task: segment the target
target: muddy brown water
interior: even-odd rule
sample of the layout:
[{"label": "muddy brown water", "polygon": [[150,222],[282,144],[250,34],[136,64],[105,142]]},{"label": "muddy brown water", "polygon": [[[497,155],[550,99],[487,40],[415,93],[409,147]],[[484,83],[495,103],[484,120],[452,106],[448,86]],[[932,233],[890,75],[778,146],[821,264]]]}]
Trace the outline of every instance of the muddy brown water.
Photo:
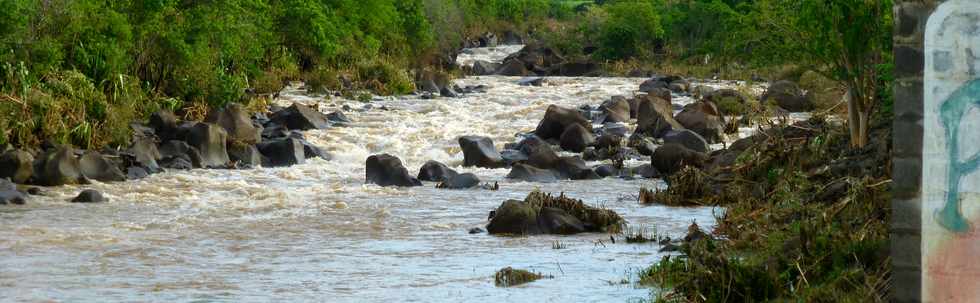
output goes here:
[{"label": "muddy brown water", "polygon": [[[544,87],[521,87],[513,77],[475,77],[458,80],[459,85],[487,85],[488,92],[455,99],[422,100],[415,97],[379,98],[369,103],[376,109],[359,111],[365,103],[305,95],[299,88],[289,88],[278,103],[318,103],[325,113],[348,104],[353,125],[307,132],[306,137],[335,155],[333,161],[315,160],[288,168],[174,171],[122,183],[45,188],[47,196],[34,198],[25,206],[0,206],[0,301],[198,301],[202,302],[287,301],[373,302],[382,301],[433,302],[474,302],[540,299],[547,301],[624,301],[649,299],[654,290],[636,285],[637,272],[664,257],[657,244],[626,244],[622,235],[598,235],[505,237],[467,233],[471,227],[484,227],[488,213],[506,199],[522,199],[531,190],[561,193],[618,211],[634,227],[680,237],[692,221],[711,229],[718,209],[644,206],[636,202],[638,188],[663,186],[662,181],[610,179],[539,184],[506,180],[506,170],[460,168],[463,159],[455,138],[466,134],[492,137],[498,147],[515,140],[515,133],[533,130],[549,103],[573,107],[585,104],[597,105],[612,95],[632,95],[643,78],[550,78]],[[439,160],[462,172],[472,172],[487,182],[500,182],[500,190],[439,190],[433,182],[417,188],[385,188],[364,184],[364,160],[375,152],[400,156],[413,175],[426,160]],[[492,275],[506,265],[531,270],[555,277],[512,288],[495,288]],[[72,204],[67,201],[82,188],[102,190],[111,201],[103,204]],[[566,248],[553,249],[556,240]]]}]

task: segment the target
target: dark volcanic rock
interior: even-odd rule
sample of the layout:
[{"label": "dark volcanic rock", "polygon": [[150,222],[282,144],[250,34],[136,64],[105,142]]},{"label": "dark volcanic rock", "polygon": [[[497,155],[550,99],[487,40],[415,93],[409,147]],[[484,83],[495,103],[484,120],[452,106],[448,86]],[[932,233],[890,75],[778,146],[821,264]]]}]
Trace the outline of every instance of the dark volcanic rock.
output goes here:
[{"label": "dark volcanic rock", "polygon": [[500,66],[497,69],[494,73],[498,75],[509,76],[526,76],[530,73],[525,66],[524,63],[517,59],[508,59]]},{"label": "dark volcanic rock", "polygon": [[640,92],[647,93],[655,89],[666,89],[669,87],[669,83],[660,79],[655,78],[646,80],[640,85],[639,90]]},{"label": "dark volcanic rock", "polygon": [[101,192],[91,189],[86,189],[79,193],[75,198],[70,201],[76,203],[96,203],[107,202],[109,199],[105,198]]},{"label": "dark volcanic rock", "polygon": [[48,186],[58,186],[68,184],[77,184],[83,180],[79,161],[75,156],[74,150],[70,147],[66,146],[59,146],[49,150],[43,154],[35,161],[34,176],[34,182],[39,185]]},{"label": "dark volcanic rock", "polygon": [[591,131],[578,124],[572,124],[560,135],[560,145],[563,150],[574,152],[580,152],[584,151],[586,147],[593,145],[595,142],[595,138]]},{"label": "dark volcanic rock", "polygon": [[329,121],[341,124],[342,125],[352,123],[352,120],[346,116],[343,112],[339,111],[335,111],[331,113],[326,115],[326,117]]},{"label": "dark volcanic rock", "polygon": [[499,67],[500,69],[500,64],[493,63],[485,61],[480,60],[475,62],[472,69],[474,74],[479,76],[488,75],[492,75]]},{"label": "dark volcanic rock", "polygon": [[168,110],[162,110],[151,114],[149,121],[149,126],[154,129],[156,134],[161,140],[165,141],[177,138],[178,118]]},{"label": "dark volcanic rock", "polygon": [[422,181],[444,182],[456,176],[458,173],[441,162],[430,160],[425,163],[420,169],[417,178]]},{"label": "dark volcanic rock", "polygon": [[[11,204],[17,205],[21,205],[26,204],[27,198],[24,194],[16,190],[6,189],[0,189],[0,205]],[[4,182],[3,179],[0,179],[0,182]]]},{"label": "dark volcanic rock", "polygon": [[12,182],[23,184],[27,182],[33,174],[33,165],[34,157],[29,153],[22,150],[9,150],[0,155],[0,179],[5,178],[10,178]]},{"label": "dark volcanic rock", "polygon": [[138,137],[133,142],[127,152],[133,155],[135,162],[144,168],[148,172],[159,172],[160,167],[157,161],[163,158],[157,147],[156,142],[154,139],[146,137]]},{"label": "dark volcanic rock", "polygon": [[118,165],[105,158],[102,154],[94,151],[87,151],[79,160],[81,174],[87,178],[105,182],[113,182],[124,181],[127,179],[125,174],[119,169]]},{"label": "dark volcanic rock", "polygon": [[638,97],[638,104],[639,108],[637,114],[638,124],[635,132],[658,138],[659,138],[668,131],[674,129],[680,129],[684,128],[673,118],[673,109],[669,101],[656,97],[652,97],[648,95],[645,99]]},{"label": "dark volcanic rock", "polygon": [[202,165],[203,159],[198,149],[183,141],[171,140],[161,145],[159,149],[159,152],[161,156],[160,165],[166,168],[175,169],[187,169],[204,167]]},{"label": "dark volcanic rock", "polygon": [[583,222],[562,209],[550,207],[544,207],[539,211],[537,219],[540,230],[544,233],[549,234],[555,234],[568,235],[580,233],[587,231]]},{"label": "dark volcanic rock", "polygon": [[707,159],[707,155],[692,150],[678,144],[665,144],[657,149],[653,154],[651,164],[655,168],[660,172],[667,175],[673,174],[686,166],[690,166],[701,167]]},{"label": "dark volcanic rock", "polygon": [[254,144],[260,142],[262,130],[258,127],[254,126],[246,109],[240,103],[229,103],[225,108],[213,111],[208,116],[204,121],[221,126],[226,132],[229,141],[244,144]]},{"label": "dark volcanic rock", "polygon": [[400,159],[396,157],[387,154],[371,155],[366,161],[366,183],[371,183],[383,186],[420,186],[423,184],[417,179],[410,176],[407,170],[403,165]]},{"label": "dark volcanic rock", "polygon": [[578,110],[566,108],[555,105],[550,105],[547,109],[544,117],[538,125],[535,131],[535,135],[544,140],[553,139],[559,139],[562,133],[572,124],[577,124],[591,132],[592,129],[591,124]]},{"label": "dark volcanic rock", "polygon": [[600,179],[601,177],[594,172],[590,167],[588,167],[583,159],[577,156],[572,156],[568,157],[561,157],[555,167],[559,174],[563,179],[580,180],[589,180]]},{"label": "dark volcanic rock", "polygon": [[438,188],[455,189],[464,189],[473,188],[479,186],[481,180],[475,175],[471,173],[464,173],[453,176],[447,180],[439,184]]},{"label": "dark volcanic rock", "polygon": [[257,167],[263,163],[263,157],[255,145],[245,145],[233,144],[228,149],[228,153],[231,160],[236,162],[239,167]]},{"label": "dark volcanic rock", "polygon": [[278,125],[282,125],[291,130],[325,129],[329,127],[330,123],[325,115],[314,109],[298,103],[295,103],[287,108],[272,114],[270,118],[270,122]]},{"label": "dark volcanic rock", "polygon": [[457,140],[464,154],[464,166],[468,167],[473,166],[488,168],[498,168],[506,166],[504,161],[500,154],[496,149],[491,139],[486,137],[474,136],[463,136]]},{"label": "dark volcanic rock", "polygon": [[291,166],[298,164],[304,164],[306,158],[304,146],[299,139],[286,137],[282,139],[272,140],[261,143],[256,147],[267,160],[266,166],[275,167]]},{"label": "dark volcanic rock", "polygon": [[665,144],[675,143],[697,152],[705,153],[709,152],[710,148],[708,142],[702,137],[696,133],[690,130],[673,130],[666,133],[663,138]]},{"label": "dark volcanic rock", "polygon": [[804,112],[813,110],[815,106],[811,98],[795,83],[786,80],[773,83],[770,86],[760,99],[762,102],[771,101],[781,108],[791,112]]},{"label": "dark volcanic rock", "polygon": [[629,102],[623,96],[615,96],[605,102],[599,107],[605,116],[603,123],[628,123],[631,117],[630,112],[631,110]]},{"label": "dark volcanic rock", "polygon": [[517,200],[509,200],[502,203],[494,212],[493,217],[487,227],[488,234],[510,234],[514,235],[537,234],[541,233],[538,223],[538,212],[530,204]]},{"label": "dark volcanic rock", "polygon": [[515,179],[527,182],[533,182],[546,183],[557,182],[558,178],[555,173],[549,170],[538,168],[530,165],[522,164],[515,164],[506,177],[509,179]]},{"label": "dark volcanic rock", "polygon": [[685,128],[694,132],[700,135],[709,143],[717,143],[722,141],[725,128],[725,124],[723,119],[719,113],[717,108],[712,102],[698,102],[685,107],[683,111],[676,116],[675,120]]},{"label": "dark volcanic rock", "polygon": [[194,147],[201,153],[202,167],[225,167],[230,161],[226,148],[227,134],[223,128],[214,124],[206,123],[198,123],[186,131],[186,140],[188,144]]}]

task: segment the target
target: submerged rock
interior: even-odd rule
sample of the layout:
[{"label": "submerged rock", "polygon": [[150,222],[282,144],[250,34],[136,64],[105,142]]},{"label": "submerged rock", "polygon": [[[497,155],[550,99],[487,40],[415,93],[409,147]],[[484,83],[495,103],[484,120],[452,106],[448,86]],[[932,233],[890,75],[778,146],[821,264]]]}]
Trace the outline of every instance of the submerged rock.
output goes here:
[{"label": "submerged rock", "polygon": [[471,173],[464,173],[453,176],[447,180],[442,182],[437,186],[438,188],[453,189],[465,189],[477,187],[480,185],[481,180],[475,175]]},{"label": "submerged rock", "polygon": [[464,166],[468,167],[473,166],[487,168],[498,168],[506,166],[506,164],[490,138],[477,136],[463,136],[457,140],[464,154]]},{"label": "submerged rock", "polygon": [[509,266],[498,271],[495,275],[495,285],[498,287],[507,287],[516,286],[532,282],[544,278],[543,275],[520,269],[514,269]]},{"label": "submerged rock", "polygon": [[417,178],[422,181],[443,182],[455,177],[458,173],[441,162],[430,160],[425,163],[420,169]]},{"label": "submerged rock", "polygon": [[371,183],[383,186],[403,186],[407,187],[414,186],[422,186],[421,181],[409,175],[408,171],[403,165],[400,159],[394,156],[387,154],[371,155],[366,161],[366,183]]},{"label": "submerged rock", "polygon": [[555,173],[549,170],[537,168],[533,166],[524,164],[515,164],[505,178],[519,180],[527,182],[533,182],[546,183],[557,182],[558,178]]},{"label": "submerged rock", "polygon": [[612,232],[619,231],[624,221],[620,216],[611,210],[597,208],[586,205],[580,200],[568,198],[563,195],[556,197],[535,190],[527,196],[524,201],[512,200],[505,201],[492,214],[487,230],[491,234],[529,235],[542,234],[572,234],[584,232]]},{"label": "submerged rock", "polygon": [[91,189],[86,189],[79,193],[76,197],[71,200],[71,202],[76,203],[96,203],[107,202],[109,199],[105,198],[101,192]]}]

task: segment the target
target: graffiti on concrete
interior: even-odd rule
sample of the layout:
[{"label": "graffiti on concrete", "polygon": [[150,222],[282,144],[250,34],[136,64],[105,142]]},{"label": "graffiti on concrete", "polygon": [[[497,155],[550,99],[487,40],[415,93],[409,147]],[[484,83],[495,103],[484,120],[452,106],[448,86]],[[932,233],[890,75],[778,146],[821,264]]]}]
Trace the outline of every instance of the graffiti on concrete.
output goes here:
[{"label": "graffiti on concrete", "polygon": [[[945,131],[946,147],[949,160],[945,203],[942,210],[937,213],[937,220],[940,225],[953,232],[967,232],[970,228],[970,224],[963,215],[960,206],[960,187],[963,177],[976,171],[980,165],[980,153],[973,154],[963,162],[959,146],[960,131],[963,118],[969,109],[980,105],[980,79],[975,79],[958,89],[948,98],[942,104],[940,108],[940,115]],[[972,63],[969,69],[970,74],[974,72]],[[974,58],[968,47],[969,58]],[[979,142],[968,142],[974,144]]]}]

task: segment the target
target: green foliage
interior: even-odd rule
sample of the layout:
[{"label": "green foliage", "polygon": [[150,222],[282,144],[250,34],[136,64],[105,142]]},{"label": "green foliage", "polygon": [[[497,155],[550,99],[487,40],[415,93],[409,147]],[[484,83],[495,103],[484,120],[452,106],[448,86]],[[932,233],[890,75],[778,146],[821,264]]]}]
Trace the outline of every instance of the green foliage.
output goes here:
[{"label": "green foliage", "polygon": [[603,7],[609,16],[599,28],[598,44],[599,48],[598,57],[606,59],[625,59],[653,51],[664,35],[664,31],[661,25],[660,17],[652,3],[645,1],[634,1],[622,0]]}]

